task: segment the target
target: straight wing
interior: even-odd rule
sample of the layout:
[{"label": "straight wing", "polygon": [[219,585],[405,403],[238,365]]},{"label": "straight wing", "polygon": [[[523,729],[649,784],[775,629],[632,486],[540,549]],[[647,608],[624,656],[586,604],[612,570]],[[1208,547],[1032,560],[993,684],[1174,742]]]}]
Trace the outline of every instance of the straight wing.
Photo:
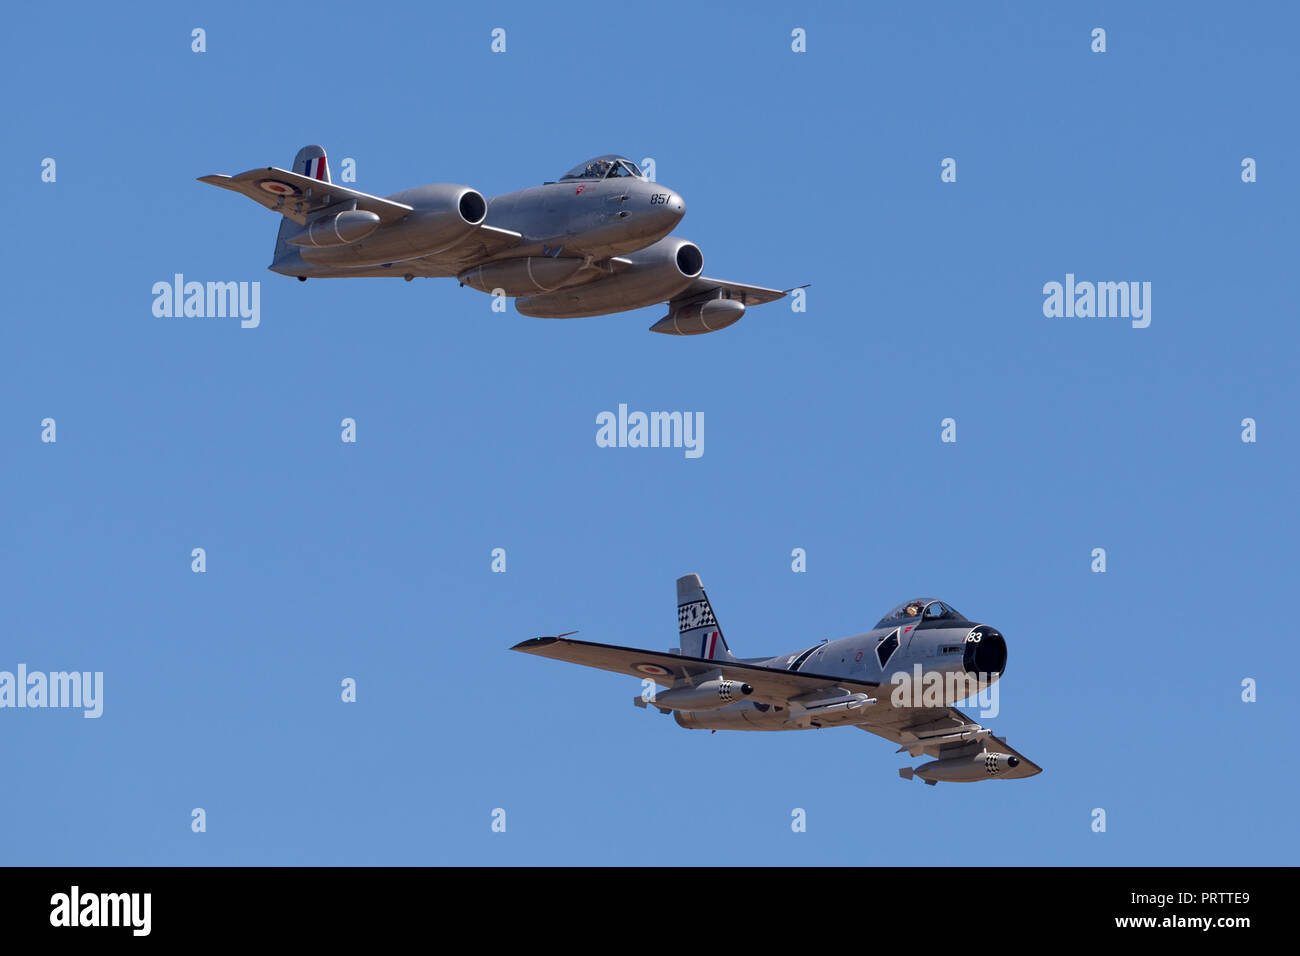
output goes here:
[{"label": "straight wing", "polygon": [[355,202],[355,208],[376,213],[384,225],[401,219],[413,210],[411,206],[367,194],[330,182],[326,182],[275,167],[267,167],[247,171],[233,177],[219,174],[199,177],[198,181],[242,194],[268,209],[282,214],[300,224],[305,224],[309,216],[337,204]]},{"label": "straight wing", "polygon": [[515,645],[513,650],[642,678],[651,677],[665,685],[720,672],[724,678],[745,682],[754,687],[754,698],[783,702],[819,690],[842,687],[857,692],[874,692],[878,684],[842,678],[788,671],[734,661],[713,660],[569,639],[563,636],[534,638]]},{"label": "straight wing", "polygon": [[747,307],[779,300],[794,289],[780,290],[731,282],[700,276],[671,300],[670,307],[675,308],[689,304],[697,298],[716,298],[719,292],[725,293],[723,297],[735,300]]},{"label": "straight wing", "polygon": [[456,245],[432,255],[402,260],[387,264],[353,268],[337,267],[332,276],[367,277],[454,277],[469,265],[483,261],[518,244],[522,239],[522,234],[508,229],[482,224]]},{"label": "straight wing", "polygon": [[516,231],[489,225],[485,223],[463,240],[453,247],[438,254],[438,258],[443,261],[450,259],[460,262],[481,262],[522,242],[522,234]]}]

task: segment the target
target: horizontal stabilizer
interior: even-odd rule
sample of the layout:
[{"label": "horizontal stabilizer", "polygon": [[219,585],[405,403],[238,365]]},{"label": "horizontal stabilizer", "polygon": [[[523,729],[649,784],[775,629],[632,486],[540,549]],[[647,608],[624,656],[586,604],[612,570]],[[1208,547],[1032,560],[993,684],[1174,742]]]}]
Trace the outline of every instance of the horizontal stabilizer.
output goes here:
[{"label": "horizontal stabilizer", "polygon": [[355,204],[355,208],[375,213],[383,225],[400,220],[413,210],[412,206],[373,196],[333,183],[327,182],[275,167],[267,167],[247,171],[233,177],[219,174],[198,177],[198,181],[242,194],[268,209],[283,215],[302,225],[314,214],[341,203]]}]

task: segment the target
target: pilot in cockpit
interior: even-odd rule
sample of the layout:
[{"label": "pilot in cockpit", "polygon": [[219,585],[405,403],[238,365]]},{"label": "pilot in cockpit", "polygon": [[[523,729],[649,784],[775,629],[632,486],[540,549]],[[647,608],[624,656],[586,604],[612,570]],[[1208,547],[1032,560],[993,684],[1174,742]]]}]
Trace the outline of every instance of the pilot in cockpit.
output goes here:
[{"label": "pilot in cockpit", "polygon": [[580,166],[573,168],[561,177],[561,181],[574,180],[602,180],[608,178],[630,178],[639,179],[644,178],[639,168],[629,160],[620,157],[608,156],[591,160]]}]

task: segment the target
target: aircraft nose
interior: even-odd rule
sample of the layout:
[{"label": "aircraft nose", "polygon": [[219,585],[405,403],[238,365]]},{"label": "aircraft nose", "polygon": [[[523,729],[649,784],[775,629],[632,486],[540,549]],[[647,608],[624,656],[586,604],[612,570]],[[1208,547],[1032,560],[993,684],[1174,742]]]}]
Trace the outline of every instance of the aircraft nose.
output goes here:
[{"label": "aircraft nose", "polygon": [[963,667],[966,672],[974,675],[1003,674],[1007,663],[1007,646],[1004,636],[996,629],[987,625],[976,626],[967,636],[963,654]]},{"label": "aircraft nose", "polygon": [[631,215],[628,228],[634,230],[636,235],[655,239],[662,238],[674,229],[685,214],[685,203],[679,193],[653,182],[644,182],[635,194],[636,202],[628,209],[624,209],[618,214],[621,219]]},{"label": "aircraft nose", "polygon": [[674,226],[681,220],[685,213],[685,203],[683,198],[675,191],[651,184],[651,190],[649,194],[649,207],[656,222],[661,226]]}]

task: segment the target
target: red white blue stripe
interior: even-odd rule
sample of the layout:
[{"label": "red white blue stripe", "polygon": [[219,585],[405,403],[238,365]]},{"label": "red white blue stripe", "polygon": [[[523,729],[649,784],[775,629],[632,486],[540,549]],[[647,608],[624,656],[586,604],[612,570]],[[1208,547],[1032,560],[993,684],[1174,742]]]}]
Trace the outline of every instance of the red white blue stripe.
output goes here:
[{"label": "red white blue stripe", "polygon": [[303,174],[312,178],[323,181],[326,179],[326,166],[327,160],[325,156],[305,159]]}]

